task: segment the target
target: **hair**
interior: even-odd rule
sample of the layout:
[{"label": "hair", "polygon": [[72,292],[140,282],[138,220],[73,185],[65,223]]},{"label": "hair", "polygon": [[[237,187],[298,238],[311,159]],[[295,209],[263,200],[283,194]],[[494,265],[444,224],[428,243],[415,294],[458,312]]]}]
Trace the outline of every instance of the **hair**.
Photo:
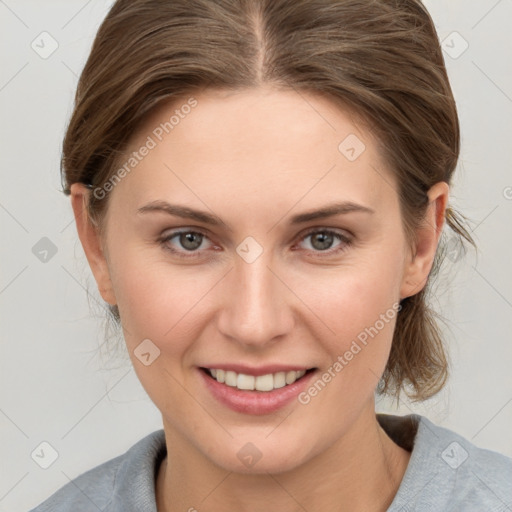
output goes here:
[{"label": "hair", "polygon": [[[440,180],[450,184],[459,156],[460,137],[457,111],[439,42],[432,19],[420,0],[118,0],[113,5],[99,29],[77,87],[74,109],[64,139],[61,166],[64,193],[69,196],[71,183],[83,183],[96,190],[101,189],[112,177],[128,143],[150,110],[162,104],[205,89],[241,90],[265,85],[323,95],[356,113],[376,137],[383,160],[396,177],[404,233],[412,247],[415,232],[425,217],[429,188]],[[427,281],[420,292],[401,301],[389,357],[378,391],[398,398],[401,390],[414,400],[425,400],[440,391],[447,379],[448,365],[441,332],[434,311],[427,303],[429,287],[444,257],[442,238]],[[448,206],[444,217],[457,242],[475,244],[465,225],[466,218]],[[89,217],[101,234],[109,197],[90,193],[87,208]],[[117,305],[107,307],[118,325],[120,321]]]}]

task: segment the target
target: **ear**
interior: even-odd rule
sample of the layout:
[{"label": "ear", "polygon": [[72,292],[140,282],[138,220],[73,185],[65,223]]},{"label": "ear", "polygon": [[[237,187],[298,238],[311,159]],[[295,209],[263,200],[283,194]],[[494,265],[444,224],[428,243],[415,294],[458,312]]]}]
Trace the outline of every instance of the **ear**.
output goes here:
[{"label": "ear", "polygon": [[79,237],[90,267],[95,279],[100,293],[103,299],[111,305],[115,305],[116,301],[110,277],[110,273],[102,245],[99,230],[88,214],[87,206],[91,191],[83,184],[79,183],[75,183],[70,186],[72,207]]},{"label": "ear", "polygon": [[400,294],[401,299],[417,294],[423,289],[427,281],[430,271],[432,267],[438,244],[444,224],[446,208],[448,203],[449,191],[449,185],[445,182],[438,182],[430,188],[427,194],[429,199],[429,203],[424,220],[416,232],[417,239],[414,249],[415,254],[409,254],[405,265]]}]

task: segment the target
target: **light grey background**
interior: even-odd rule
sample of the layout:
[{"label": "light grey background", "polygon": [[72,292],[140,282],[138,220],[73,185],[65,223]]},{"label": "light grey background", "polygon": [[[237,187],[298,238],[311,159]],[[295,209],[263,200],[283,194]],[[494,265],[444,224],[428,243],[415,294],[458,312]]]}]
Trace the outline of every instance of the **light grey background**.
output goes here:
[{"label": "light grey background", "polygon": [[[119,454],[149,432],[162,427],[160,415],[139,384],[126,356],[98,355],[98,345],[104,338],[102,318],[90,315],[89,302],[96,312],[101,302],[76,233],[69,199],[60,193],[59,163],[61,140],[71,109],[76,83],[96,31],[112,2],[101,0],[0,0],[0,77],[1,139],[0,216],[2,237],[0,275],[1,332],[2,340],[0,380],[0,512],[26,511],[83,471]],[[440,291],[435,303],[449,321],[446,333],[453,364],[451,380],[442,394],[422,405],[401,402],[397,413],[418,412],[463,435],[477,445],[512,455],[512,342],[512,279],[511,260],[512,180],[511,166],[512,104],[511,37],[512,1],[429,0],[426,4],[445,43],[445,57],[459,110],[462,129],[462,155],[450,202],[469,217],[481,251],[455,263],[448,261],[443,274],[452,279]],[[58,252],[47,254],[45,263],[32,250],[44,236],[51,240]],[[59,46],[53,54],[43,59],[40,54],[51,49],[52,40],[41,32],[47,31]],[[41,443],[48,442],[59,456],[47,470],[39,465],[51,462],[52,450]],[[378,409],[396,412],[388,401],[381,401]],[[85,288],[93,294],[88,302]]]}]

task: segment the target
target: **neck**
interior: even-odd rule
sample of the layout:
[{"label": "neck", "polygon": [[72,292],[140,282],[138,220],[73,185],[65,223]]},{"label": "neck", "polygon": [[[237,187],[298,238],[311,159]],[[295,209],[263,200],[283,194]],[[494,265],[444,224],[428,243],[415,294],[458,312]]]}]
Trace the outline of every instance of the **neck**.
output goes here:
[{"label": "neck", "polygon": [[173,430],[165,428],[167,446],[171,448],[161,465],[156,482],[157,507],[159,512],[172,512],[183,511],[220,512],[224,510],[235,510],[246,512],[274,509],[284,512],[296,512],[306,510],[321,510],[331,512],[342,510],[361,511],[387,511],[397,491],[408,464],[410,453],[395,444],[380,426],[373,409],[369,413],[363,414],[349,432],[326,450],[306,463],[287,472],[276,474],[239,474],[224,470],[213,464],[198,452]]}]

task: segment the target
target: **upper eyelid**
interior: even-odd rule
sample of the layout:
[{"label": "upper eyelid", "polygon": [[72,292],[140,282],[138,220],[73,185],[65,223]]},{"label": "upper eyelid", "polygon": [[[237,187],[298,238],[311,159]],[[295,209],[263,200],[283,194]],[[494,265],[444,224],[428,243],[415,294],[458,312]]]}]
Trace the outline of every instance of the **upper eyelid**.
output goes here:
[{"label": "upper eyelid", "polygon": [[352,236],[352,235],[348,230],[340,228],[318,227],[311,227],[313,228],[308,228],[301,232],[302,236],[306,236],[313,233],[320,232],[328,232],[341,235],[348,236]]},{"label": "upper eyelid", "polygon": [[[186,227],[173,228],[169,228],[167,235],[165,230],[162,235],[162,239],[168,236],[173,236],[182,233],[191,233],[189,232],[199,233],[205,236],[209,237],[208,230],[198,226],[189,226],[191,227],[184,226]],[[346,233],[351,236],[353,235],[347,230],[341,228],[337,228],[322,226],[312,226],[314,227],[305,228],[297,235],[295,235],[295,238],[302,236],[306,236],[312,233],[325,231],[326,232],[332,232],[337,234],[341,234]]]}]

